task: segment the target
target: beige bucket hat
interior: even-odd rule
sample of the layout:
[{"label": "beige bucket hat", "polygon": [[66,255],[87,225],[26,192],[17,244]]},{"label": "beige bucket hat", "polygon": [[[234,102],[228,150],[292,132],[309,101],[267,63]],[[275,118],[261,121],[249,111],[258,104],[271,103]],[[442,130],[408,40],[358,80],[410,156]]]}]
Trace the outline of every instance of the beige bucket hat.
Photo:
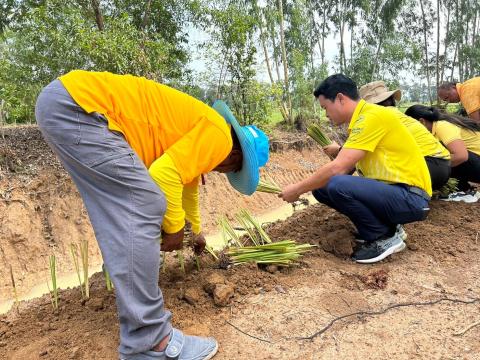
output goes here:
[{"label": "beige bucket hat", "polygon": [[366,84],[360,87],[359,91],[361,98],[370,103],[377,104],[387,99],[393,95],[395,100],[398,101],[401,99],[401,90],[397,89],[392,91],[388,91],[384,81],[375,81]]}]

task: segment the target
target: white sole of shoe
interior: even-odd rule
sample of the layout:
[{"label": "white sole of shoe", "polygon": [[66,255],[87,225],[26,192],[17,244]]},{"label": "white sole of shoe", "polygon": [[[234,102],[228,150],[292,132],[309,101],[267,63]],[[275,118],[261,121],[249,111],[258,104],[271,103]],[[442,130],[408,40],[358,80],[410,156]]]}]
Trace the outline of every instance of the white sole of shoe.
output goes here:
[{"label": "white sole of shoe", "polygon": [[[211,352],[211,353],[207,355],[207,356],[203,358],[203,360],[207,360],[211,359],[215,356],[218,351],[218,343],[216,343],[215,347]],[[126,359],[120,358],[120,360],[124,360]]]},{"label": "white sole of shoe", "polygon": [[401,243],[391,247],[383,253],[378,256],[374,258],[362,260],[354,260],[358,263],[367,264],[374,263],[378,262],[395,253],[401,252],[402,251],[406,248],[406,244],[402,241]]},{"label": "white sole of shoe", "polygon": [[204,360],[208,360],[214,357],[216,354],[218,350],[218,343],[216,343],[216,345],[214,349],[211,353],[204,358]]}]

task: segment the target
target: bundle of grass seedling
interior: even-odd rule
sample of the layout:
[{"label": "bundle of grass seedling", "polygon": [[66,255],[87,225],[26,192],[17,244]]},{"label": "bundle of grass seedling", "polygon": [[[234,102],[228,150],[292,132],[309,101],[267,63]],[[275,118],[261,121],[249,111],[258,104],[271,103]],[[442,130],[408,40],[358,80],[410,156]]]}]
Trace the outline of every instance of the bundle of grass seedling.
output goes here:
[{"label": "bundle of grass seedling", "polygon": [[280,188],[273,180],[269,179],[270,180],[260,179],[256,191],[260,192],[276,194],[282,193]]},{"label": "bundle of grass seedling", "polygon": [[266,264],[273,265],[288,266],[293,262],[294,262],[304,253],[310,250],[315,246],[308,244],[298,244],[292,240],[286,240],[273,243],[260,245],[239,247],[230,248],[227,253],[232,261],[234,265],[251,262],[259,264]]},{"label": "bundle of grass seedling", "polygon": [[269,264],[274,265],[287,266],[298,259],[302,253],[308,251],[315,246],[308,244],[297,244],[292,240],[286,240],[274,243],[255,218],[249,214],[245,209],[235,216],[237,220],[246,232],[247,238],[253,245],[246,247],[239,237],[235,232],[232,225],[224,217],[221,221],[221,224],[225,238],[229,244],[234,244],[226,252],[230,260],[234,265],[251,262],[259,264]]},{"label": "bundle of grass seedling", "polygon": [[331,144],[332,142],[329,137],[325,134],[317,124],[312,124],[307,127],[307,131],[308,135],[314,139],[318,144],[323,147]]}]

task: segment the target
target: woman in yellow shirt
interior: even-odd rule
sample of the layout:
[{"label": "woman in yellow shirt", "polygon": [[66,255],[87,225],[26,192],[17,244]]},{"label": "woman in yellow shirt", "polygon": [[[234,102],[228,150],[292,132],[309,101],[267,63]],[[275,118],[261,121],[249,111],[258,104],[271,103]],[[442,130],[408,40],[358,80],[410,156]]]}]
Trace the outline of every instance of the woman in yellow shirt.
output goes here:
[{"label": "woman in yellow shirt", "polygon": [[35,111],[38,124],[44,137],[76,184],[85,204],[107,269],[114,283],[120,324],[120,359],[131,360],[166,359],[209,359],[215,355],[218,345],[214,338],[187,336],[171,326],[171,313],[164,309],[162,293],[158,285],[160,261],[160,236],[162,251],[181,249],[183,245],[185,218],[191,222],[193,232],[197,234],[196,252],[201,252],[206,244],[201,232],[198,196],[198,180],[201,175],[213,170],[226,173],[231,185],[242,193],[249,195],[255,191],[259,177],[259,168],[268,161],[268,137],[254,126],[240,126],[224,102],[218,100],[212,108],[190,96],[167,86],[140,77],[75,70],[63,76],[46,86],[38,97]]},{"label": "woman in yellow shirt", "polygon": [[438,190],[447,183],[451,172],[450,163],[450,155],[447,149],[424,127],[414,119],[402,113],[396,109],[396,101],[401,100],[401,90],[397,89],[390,92],[383,81],[375,81],[364,85],[359,90],[361,97],[368,102],[382,106],[394,108],[398,111],[400,119],[402,123],[412,135],[426,161],[429,171],[432,183],[432,190]]},{"label": "woman in yellow shirt", "polygon": [[448,200],[457,201],[475,202],[480,198],[468,181],[480,183],[480,125],[475,122],[471,119],[451,114],[444,113],[433,107],[429,107],[422,105],[413,105],[406,110],[405,114],[418,120],[437,138],[445,145],[450,152],[451,156],[451,160],[452,172],[451,176],[459,180],[458,186],[459,192],[450,195]]}]

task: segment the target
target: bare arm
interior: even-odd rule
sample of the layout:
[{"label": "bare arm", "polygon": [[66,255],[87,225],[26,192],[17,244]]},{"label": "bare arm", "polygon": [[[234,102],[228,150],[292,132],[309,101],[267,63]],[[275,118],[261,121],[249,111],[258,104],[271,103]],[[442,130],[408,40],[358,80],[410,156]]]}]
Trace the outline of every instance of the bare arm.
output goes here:
[{"label": "bare arm", "polygon": [[468,160],[468,152],[466,147],[463,141],[458,139],[453,141],[446,145],[446,146],[449,151],[451,155],[451,166],[454,167],[459,165],[464,162]]},{"label": "bare arm", "polygon": [[366,152],[362,150],[342,148],[335,159],[320,168],[313,174],[307,178],[297,183],[286,186],[279,195],[282,199],[288,202],[296,201],[301,195],[312,190],[324,187],[329,182],[330,178],[336,175],[347,174],[355,167],[355,164],[365,156]]}]

